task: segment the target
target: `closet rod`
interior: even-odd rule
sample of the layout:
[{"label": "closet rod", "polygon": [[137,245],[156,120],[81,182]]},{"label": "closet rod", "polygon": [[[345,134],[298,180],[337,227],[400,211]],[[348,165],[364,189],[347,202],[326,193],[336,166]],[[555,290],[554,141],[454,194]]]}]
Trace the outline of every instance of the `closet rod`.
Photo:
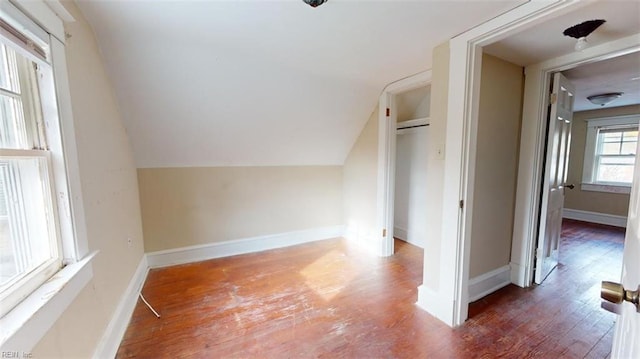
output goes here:
[{"label": "closet rod", "polygon": [[418,125],[403,127],[397,128],[397,130],[409,129],[414,128],[429,126],[429,124],[420,124],[422,125]]}]

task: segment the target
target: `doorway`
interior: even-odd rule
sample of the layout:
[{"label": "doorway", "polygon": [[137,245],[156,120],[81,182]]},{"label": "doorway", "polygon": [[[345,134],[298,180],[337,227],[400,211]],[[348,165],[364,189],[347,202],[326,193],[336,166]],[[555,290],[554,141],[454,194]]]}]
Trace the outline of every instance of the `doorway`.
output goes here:
[{"label": "doorway", "polygon": [[[623,28],[615,36],[611,32],[585,51],[575,52],[570,41],[563,40],[562,31],[566,27],[580,22],[595,13],[605,18],[613,18],[614,14],[627,14],[621,7],[634,7],[633,3],[621,3],[615,9],[605,6],[604,1],[563,9],[553,21],[536,19],[522,20],[529,25],[505,35],[505,29],[495,30],[480,27],[450,41],[448,50],[450,75],[448,84],[446,153],[450,159],[452,151],[462,148],[462,156],[453,156],[455,160],[462,157],[462,166],[445,166],[445,177],[449,186],[444,188],[445,205],[442,210],[445,225],[440,247],[446,261],[441,263],[440,286],[434,291],[430,286],[419,293],[419,302],[433,313],[445,313],[441,316],[455,325],[460,325],[466,320],[469,298],[469,259],[473,254],[470,249],[473,211],[462,210],[446,205],[455,203],[456,198],[464,200],[464,208],[473,208],[475,153],[480,76],[481,54],[493,47],[492,56],[508,59],[512,54],[514,63],[526,66],[526,76],[515,210],[514,215],[510,268],[510,281],[522,287],[531,286],[533,276],[540,198],[540,182],[544,161],[544,139],[546,132],[545,118],[550,97],[547,91],[550,87],[550,74],[585,64],[637,51],[640,46],[637,35],[637,17],[621,16],[613,26]],[[454,282],[456,285],[443,287],[442,283]],[[434,95],[440,88],[434,87]]]},{"label": "doorway", "polygon": [[[555,102],[550,107],[545,161],[540,192],[540,204],[534,280],[539,285],[560,261],[558,257],[562,253],[560,236],[563,217],[581,221],[622,227],[626,226],[626,216],[629,210],[629,193],[631,188],[636,152],[638,129],[640,118],[640,87],[635,80],[640,78],[640,52],[632,52],[575,66],[554,75],[554,81],[564,81],[564,86],[572,89],[572,113],[563,114],[566,131],[560,134],[567,140],[568,146],[554,146],[558,136],[552,135],[556,114],[554,107],[562,100],[554,94],[550,95]],[[554,198],[562,212],[550,220],[549,206]],[[601,94],[619,94],[603,100]],[[563,172],[555,176],[555,167],[563,168]],[[555,184],[547,177],[561,177]],[[566,166],[557,165],[565,161]]]},{"label": "doorway", "polygon": [[393,237],[424,249],[425,240],[427,233],[424,219],[426,215],[428,197],[426,193],[427,159],[427,150],[430,98],[430,85],[397,94],[395,100],[397,114],[396,135],[396,155],[393,224]]},{"label": "doorway", "polygon": [[[575,87],[575,99],[570,138],[568,158],[568,169],[562,190],[564,198],[561,232],[562,236],[559,245],[558,271],[571,271],[576,269],[573,264],[590,257],[605,256],[607,261],[599,259],[600,263],[608,262],[601,273],[592,273],[600,280],[617,280],[611,271],[619,273],[622,263],[622,245],[629,207],[629,194],[633,178],[633,168],[635,161],[640,113],[640,86],[637,82],[640,77],[640,52],[635,52],[585,64],[563,71],[562,75]],[[600,94],[621,94],[606,98]],[[550,161],[548,153],[546,161]]]},{"label": "doorway", "polygon": [[[394,255],[394,216],[396,168],[396,150],[398,109],[397,102],[399,94],[410,92],[417,89],[428,87],[430,94],[431,70],[427,70],[392,83],[386,86],[379,98],[378,137],[378,167],[376,209],[376,223],[382,234],[377,253],[382,257]],[[417,111],[425,113],[425,108],[430,114],[430,100],[420,100],[420,96],[417,96],[418,100],[413,107],[408,109],[408,113]]]},{"label": "doorway", "polygon": [[[565,206],[564,214],[560,219],[562,234],[559,242],[558,265],[535,291],[541,296],[569,290],[573,299],[564,308],[568,311],[578,311],[594,321],[599,337],[595,338],[599,348],[610,351],[613,338],[615,315],[604,311],[600,308],[600,280],[619,281],[623,261],[624,229],[612,225],[624,227],[627,223],[626,216],[629,211],[629,191],[631,187],[634,162],[627,159],[635,156],[638,139],[638,115],[640,111],[640,96],[634,99],[630,90],[626,102],[611,103],[604,106],[589,104],[578,105],[572,116],[573,126],[570,133],[570,153],[568,173],[559,184],[558,191],[568,196]],[[615,83],[616,71],[620,71],[624,66],[616,62],[637,56],[637,52],[622,51],[604,53],[590,59],[579,59],[580,53],[564,64],[554,60],[548,60],[549,67],[539,66],[536,70],[544,75],[548,85],[553,73],[559,71],[572,80],[576,88],[574,98],[584,100],[590,95],[615,90],[611,88],[625,88],[625,84]],[[541,196],[546,184],[541,180],[549,174],[549,163],[561,157],[562,150],[553,153],[547,149],[540,166],[545,170],[533,176],[540,186],[531,198],[539,198],[539,233],[544,235],[545,217],[541,208],[545,201]],[[522,247],[522,242],[517,243],[517,236],[523,233],[514,230],[514,254],[518,255],[518,250],[528,251],[532,270],[538,271],[542,267],[533,265],[535,254],[540,255],[542,246]],[[584,67],[588,68],[586,73],[607,79],[607,84],[597,85],[595,81],[583,79],[576,75]],[[552,126],[548,125],[545,131],[550,135],[538,137],[538,150],[544,149],[554,138]],[[638,75],[628,73],[620,76],[632,83]],[[640,57],[630,61],[630,68],[637,71]],[[603,66],[611,71],[597,72],[593,70],[593,66]],[[533,272],[521,287],[531,286],[533,280]],[[588,170],[587,165],[596,166],[602,165],[602,170]],[[550,98],[552,103],[556,98],[545,93],[541,98]],[[588,138],[590,133],[594,136],[591,146]],[[521,154],[520,173],[524,172]],[[546,100],[538,102],[546,108]],[[540,84],[539,90],[550,87]],[[586,223],[596,221],[606,225]],[[558,120],[553,115],[550,121]],[[568,217],[575,220],[561,220]]]}]

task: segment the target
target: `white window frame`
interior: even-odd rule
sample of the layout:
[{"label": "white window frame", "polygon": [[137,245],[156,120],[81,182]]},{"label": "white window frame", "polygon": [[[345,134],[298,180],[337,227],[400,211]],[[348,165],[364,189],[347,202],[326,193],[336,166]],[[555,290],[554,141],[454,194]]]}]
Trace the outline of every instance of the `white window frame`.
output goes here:
[{"label": "white window frame", "polygon": [[[603,128],[617,126],[631,126],[640,124],[640,115],[628,115],[620,116],[591,119],[587,120],[587,131],[586,135],[581,189],[584,191],[591,191],[630,194],[631,183],[627,184],[621,183],[604,183],[595,181],[597,141],[598,133],[598,128]],[[636,161],[638,155],[636,153]]]},{"label": "white window frame", "polygon": [[[0,319],[0,352],[29,352],[36,345],[93,277],[91,262],[97,252],[90,253],[87,236],[74,127],[64,45],[65,37],[63,22],[74,20],[57,0],[12,0],[0,2],[0,17],[24,34],[46,47],[48,64],[39,71],[39,81],[41,96],[41,103],[50,155],[50,170],[53,174],[54,186],[50,189],[55,193],[56,209],[59,218],[58,223],[61,240],[64,267]],[[4,36],[4,40],[12,40]],[[29,52],[23,48],[24,54]]]},{"label": "white window frame", "polygon": [[[61,269],[61,259],[60,236],[58,232],[58,225],[59,221],[54,197],[51,192],[54,182],[51,167],[51,159],[50,152],[42,150],[27,150],[1,149],[0,154],[3,158],[12,159],[25,159],[36,158],[42,160],[47,164],[43,179],[48,182],[46,187],[50,192],[44,195],[48,197],[49,203],[45,204],[44,210],[47,216],[51,219],[53,223],[47,227],[49,238],[51,253],[51,258],[41,263],[23,276],[15,279],[15,281],[1,297],[3,304],[0,308],[0,316],[3,316],[12,309],[24,298],[33,292],[52,276]],[[20,182],[28,180],[24,178]]]}]

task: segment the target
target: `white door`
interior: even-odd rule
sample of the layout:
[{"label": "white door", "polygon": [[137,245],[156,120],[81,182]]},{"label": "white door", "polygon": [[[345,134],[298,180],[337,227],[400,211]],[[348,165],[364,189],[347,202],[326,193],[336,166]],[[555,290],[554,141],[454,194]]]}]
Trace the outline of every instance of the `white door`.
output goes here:
[{"label": "white door", "polygon": [[540,284],[556,266],[558,262],[558,253],[561,231],[565,184],[567,175],[570,141],[571,123],[573,114],[574,88],[570,82],[560,73],[555,73],[553,80],[553,90],[551,96],[551,107],[549,117],[546,159],[540,215],[540,226],[536,256],[535,282]]},{"label": "white door", "polygon": [[[624,247],[622,278],[621,282],[625,289],[630,290],[635,290],[639,289],[640,283],[640,161],[636,155],[634,175],[633,183],[630,196],[630,203]],[[616,323],[612,351],[612,358],[640,358],[640,313],[632,303],[628,302],[623,302],[621,306],[621,313]],[[638,141],[638,149],[635,153],[640,154],[640,135]]]}]

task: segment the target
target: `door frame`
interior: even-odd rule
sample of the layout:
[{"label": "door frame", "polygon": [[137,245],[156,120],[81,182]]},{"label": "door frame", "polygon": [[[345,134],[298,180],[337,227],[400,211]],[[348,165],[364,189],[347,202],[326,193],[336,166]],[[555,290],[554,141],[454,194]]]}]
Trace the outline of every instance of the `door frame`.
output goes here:
[{"label": "door frame", "polygon": [[511,272],[511,282],[521,287],[528,287],[532,285],[534,277],[534,265],[538,233],[540,208],[540,194],[542,190],[542,174],[545,161],[544,157],[545,137],[547,130],[546,116],[552,73],[563,71],[588,63],[596,62],[634,52],[640,51],[640,34],[630,36],[589,48],[581,52],[576,52],[526,67],[525,72],[526,77],[524,95],[520,153],[519,161],[513,235],[512,239]]},{"label": "door frame", "polygon": [[389,84],[383,90],[379,98],[378,135],[378,175],[376,220],[378,233],[382,233],[382,239],[376,251],[382,257],[394,255],[394,214],[395,184],[397,113],[396,96],[401,93],[431,85],[431,70],[426,70]]},{"label": "door frame", "polygon": [[482,47],[501,40],[519,32],[540,24],[552,18],[587,5],[590,2],[576,2],[564,0],[558,0],[554,2],[529,1],[511,10],[451,39],[449,43],[449,68],[446,113],[446,129],[444,149],[444,175],[441,213],[442,219],[442,230],[440,236],[432,239],[439,248],[438,254],[425,252],[425,262],[432,259],[428,255],[437,256],[439,265],[438,273],[433,273],[430,285],[425,282],[418,288],[418,305],[445,323],[453,327],[462,325],[468,316],[469,297],[468,292],[472,214],[473,202],[479,103]]}]

